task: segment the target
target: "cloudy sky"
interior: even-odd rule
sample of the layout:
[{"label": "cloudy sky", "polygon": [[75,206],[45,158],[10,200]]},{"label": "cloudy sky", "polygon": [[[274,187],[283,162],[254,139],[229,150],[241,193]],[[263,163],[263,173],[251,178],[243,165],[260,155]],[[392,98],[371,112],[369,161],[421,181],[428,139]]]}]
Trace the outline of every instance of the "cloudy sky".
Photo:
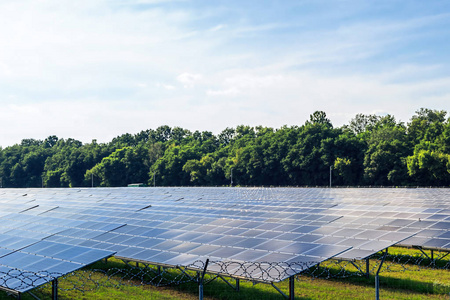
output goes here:
[{"label": "cloudy sky", "polygon": [[90,142],[93,138],[104,143],[123,133],[134,133],[163,125],[178,126],[192,130],[208,130],[216,133],[239,124],[277,127],[303,124],[315,110],[324,110],[335,126],[346,124],[358,113],[383,115],[392,114],[399,120],[407,122],[420,107],[450,111],[450,1],[376,0],[371,1],[339,0],[286,0],[280,1],[250,0],[76,0],[9,0],[0,2],[0,146],[4,147],[18,143],[25,138],[44,139],[50,135]]}]

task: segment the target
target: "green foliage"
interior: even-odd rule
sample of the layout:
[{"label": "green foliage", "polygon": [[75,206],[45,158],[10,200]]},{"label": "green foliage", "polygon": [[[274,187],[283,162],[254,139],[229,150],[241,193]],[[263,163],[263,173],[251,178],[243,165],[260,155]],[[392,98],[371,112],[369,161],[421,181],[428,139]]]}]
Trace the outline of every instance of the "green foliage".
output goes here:
[{"label": "green foliage", "polygon": [[423,141],[434,141],[438,139],[443,133],[446,113],[445,111],[440,111],[421,108],[420,110],[416,111],[416,115],[413,116],[409,124],[408,128],[409,138],[417,144]]},{"label": "green foliage", "polygon": [[103,158],[100,163],[97,164],[91,169],[86,172],[85,179],[88,182],[92,175],[98,180],[100,186],[110,187],[125,186],[130,183],[143,182],[148,182],[148,173],[142,167],[144,164],[145,155],[147,152],[142,146],[132,147],[127,147],[121,148],[116,150],[108,156]]},{"label": "green foliage", "polygon": [[430,150],[420,150],[407,158],[408,173],[417,184],[422,185],[437,186],[450,185],[450,155]]},{"label": "green foliage", "polygon": [[337,178],[341,178],[344,185],[348,185],[352,183],[353,183],[353,178],[352,173],[353,175],[352,168],[352,163],[350,159],[337,157],[334,163],[334,168],[338,174],[340,176]]},{"label": "green foliage", "polygon": [[316,111],[311,115],[310,116],[310,120],[305,123],[308,124],[315,124],[324,125],[328,127],[332,127],[331,121],[327,118],[326,113],[322,111]]},{"label": "green foliage", "polygon": [[366,184],[381,185],[408,185],[406,158],[411,152],[406,131],[406,127],[401,123],[397,123],[394,117],[387,115],[379,120],[367,137],[367,144],[368,148],[365,152],[364,163],[364,179]]},{"label": "green foliage", "polygon": [[380,117],[375,115],[370,115],[358,114],[350,121],[349,128],[351,130],[357,135],[361,134],[365,132],[370,132],[375,126],[380,119]]},{"label": "green foliage", "polygon": [[91,186],[93,178],[94,186],[123,186],[136,182],[166,186],[192,185],[199,186],[229,186],[232,172],[234,185],[259,185],[324,186],[329,184],[329,169],[333,168],[333,185],[377,185],[450,186],[450,121],[445,119],[447,112],[422,108],[418,110],[408,124],[397,122],[392,115],[381,116],[357,114],[348,124],[338,128],[333,127],[325,112],[316,110],[302,126],[285,126],[275,129],[269,127],[240,125],[235,128],[227,128],[216,135],[208,131],[191,131],[178,127],[161,126],[155,129],[144,130],[134,135],[127,133],[115,138],[109,143],[100,144],[95,141],[85,144],[73,139],[61,139],[55,136],[50,136],[44,140],[25,139],[19,144],[0,149],[0,175],[3,187],[76,187]]}]

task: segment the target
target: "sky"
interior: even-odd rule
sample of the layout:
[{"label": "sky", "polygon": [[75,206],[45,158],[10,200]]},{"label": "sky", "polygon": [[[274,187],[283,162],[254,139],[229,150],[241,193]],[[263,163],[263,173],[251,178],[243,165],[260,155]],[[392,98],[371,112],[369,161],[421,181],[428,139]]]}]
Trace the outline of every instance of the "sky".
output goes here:
[{"label": "sky", "polygon": [[323,110],[336,128],[346,124],[357,114],[394,115],[398,121],[408,122],[420,107],[450,111],[450,1],[382,0],[286,0],[280,1],[226,0],[7,0],[0,3],[0,148],[13,145],[26,138],[43,139],[53,134],[61,138],[73,138],[89,144],[93,139],[105,143],[124,133],[135,133],[165,125],[182,127],[190,130],[211,131],[216,134],[227,128],[242,125],[275,127],[303,125],[314,111]]}]

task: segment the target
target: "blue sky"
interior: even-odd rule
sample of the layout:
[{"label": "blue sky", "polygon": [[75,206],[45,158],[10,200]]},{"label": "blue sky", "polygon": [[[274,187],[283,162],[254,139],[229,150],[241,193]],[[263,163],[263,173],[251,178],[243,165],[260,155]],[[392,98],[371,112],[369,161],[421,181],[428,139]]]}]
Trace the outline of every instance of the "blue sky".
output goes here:
[{"label": "blue sky", "polygon": [[178,126],[192,130],[208,130],[217,133],[226,128],[242,124],[277,127],[303,124],[315,110],[324,110],[335,126],[346,124],[358,113],[383,115],[389,114],[406,123],[420,107],[450,111],[450,1],[359,1],[335,0],[285,1],[81,0],[76,1],[56,0],[16,0],[0,2],[0,146],[5,147],[19,142],[24,138],[44,139],[50,135],[90,142],[93,138],[103,143],[123,133],[133,133],[163,125]]}]

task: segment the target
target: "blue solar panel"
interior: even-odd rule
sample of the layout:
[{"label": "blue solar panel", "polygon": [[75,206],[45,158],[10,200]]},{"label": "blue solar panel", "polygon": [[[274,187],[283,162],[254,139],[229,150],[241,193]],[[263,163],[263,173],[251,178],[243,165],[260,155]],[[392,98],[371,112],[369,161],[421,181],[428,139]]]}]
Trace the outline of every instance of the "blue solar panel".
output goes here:
[{"label": "blue solar panel", "polygon": [[98,250],[93,250],[83,247],[77,247],[45,241],[40,241],[28,247],[9,253],[2,251],[5,255],[0,258],[0,283],[3,282],[2,287],[21,292],[25,292],[61,276],[70,273],[96,261],[112,255],[115,252]]},{"label": "blue solar panel", "polygon": [[[45,244],[39,244],[45,249],[36,249],[36,252],[59,256],[64,259],[75,258],[72,254],[76,246],[83,246],[92,249],[113,249],[126,258],[165,264],[172,262],[188,261],[194,257],[231,259],[258,258],[289,260],[302,257],[306,252],[318,262],[327,259],[333,255],[343,259],[353,259],[372,254],[378,249],[399,243],[445,250],[450,243],[450,237],[447,233],[450,219],[449,189],[304,189],[224,188],[157,188],[139,189],[113,188],[109,189],[66,189],[6,190],[0,195],[0,248],[0,255],[11,248],[18,250],[43,240],[56,242],[70,247],[53,248]],[[12,240],[4,233],[12,233],[16,239]],[[337,251],[350,248],[354,248],[349,251]]]}]

